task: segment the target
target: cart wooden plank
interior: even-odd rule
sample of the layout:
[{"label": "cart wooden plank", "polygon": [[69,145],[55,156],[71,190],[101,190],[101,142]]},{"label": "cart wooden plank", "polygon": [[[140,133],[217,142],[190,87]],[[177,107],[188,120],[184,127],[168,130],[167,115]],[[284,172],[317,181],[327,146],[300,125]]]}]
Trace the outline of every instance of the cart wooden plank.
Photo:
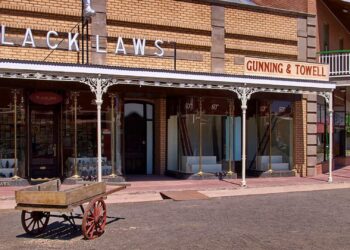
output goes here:
[{"label": "cart wooden plank", "polygon": [[51,212],[64,213],[68,213],[73,212],[74,208],[75,207],[70,206],[66,206],[62,207],[58,206],[42,206],[44,205],[38,206],[22,204],[20,204],[15,207],[16,210],[19,210],[31,212],[35,211],[40,212]]},{"label": "cart wooden plank", "polygon": [[93,183],[86,185],[79,186],[74,188],[61,191],[59,191],[59,185],[56,191],[45,191],[48,190],[54,190],[53,186],[56,184],[57,187],[57,181],[51,181],[51,183],[43,183],[47,185],[42,184],[29,188],[15,191],[16,204],[37,205],[67,206],[74,203],[78,203],[83,200],[103,194],[106,192],[106,184],[102,182],[100,183]]}]

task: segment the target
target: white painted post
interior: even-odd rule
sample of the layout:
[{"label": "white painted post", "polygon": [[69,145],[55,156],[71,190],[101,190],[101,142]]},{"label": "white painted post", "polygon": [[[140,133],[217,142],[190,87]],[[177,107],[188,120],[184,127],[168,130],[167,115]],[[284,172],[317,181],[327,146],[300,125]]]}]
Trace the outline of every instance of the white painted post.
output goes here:
[{"label": "white painted post", "polygon": [[97,170],[98,182],[102,182],[102,142],[101,115],[101,107],[103,103],[103,99],[102,98],[103,94],[107,92],[108,87],[119,84],[118,83],[118,81],[110,79],[101,79],[99,74],[99,78],[84,78],[81,82],[88,85],[93,93],[95,94],[96,98],[95,102],[97,106]]},{"label": "white painted post", "polygon": [[231,91],[235,92],[240,100],[241,100],[242,118],[242,179],[241,184],[242,188],[247,186],[246,179],[246,128],[246,118],[247,102],[250,98],[253,93],[259,92],[259,90],[254,88],[244,87],[240,87],[236,88],[232,88]]},{"label": "white painted post", "polygon": [[249,92],[251,91],[246,88],[243,88],[240,100],[241,99],[242,119],[242,180],[241,185],[242,187],[246,187],[247,186],[246,179],[246,134],[246,118],[247,102],[250,97],[251,93]]},{"label": "white painted post", "polygon": [[246,113],[247,107],[246,102],[246,100],[244,105],[243,103],[243,99],[242,102],[242,107],[241,105],[242,111],[242,181],[241,183],[242,187],[246,187],[247,186],[246,181]]},{"label": "white painted post", "polygon": [[329,173],[328,182],[331,183],[333,182],[332,174],[333,162],[333,98],[332,91],[329,95],[329,104],[328,102],[329,108],[329,130]]},{"label": "white painted post", "polygon": [[101,107],[103,102],[102,97],[103,93],[102,89],[101,82],[100,80],[97,81],[96,91],[96,95],[97,115],[97,168],[98,182],[102,182],[102,144],[101,139],[102,141],[101,135],[102,131],[101,130]]}]

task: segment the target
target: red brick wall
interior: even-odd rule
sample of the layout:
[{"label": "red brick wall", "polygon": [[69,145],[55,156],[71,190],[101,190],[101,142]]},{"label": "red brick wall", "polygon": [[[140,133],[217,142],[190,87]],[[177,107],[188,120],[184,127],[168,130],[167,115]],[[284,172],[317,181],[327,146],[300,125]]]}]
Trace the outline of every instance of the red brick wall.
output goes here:
[{"label": "red brick wall", "polygon": [[339,39],[342,38],[344,39],[344,49],[350,49],[350,36],[348,32],[344,26],[340,22],[322,1],[317,1],[317,7],[318,27],[318,31],[319,37],[317,45],[317,49],[318,51],[323,50],[323,26],[325,23],[329,24],[329,35],[330,39],[329,50],[338,50],[339,48]]}]

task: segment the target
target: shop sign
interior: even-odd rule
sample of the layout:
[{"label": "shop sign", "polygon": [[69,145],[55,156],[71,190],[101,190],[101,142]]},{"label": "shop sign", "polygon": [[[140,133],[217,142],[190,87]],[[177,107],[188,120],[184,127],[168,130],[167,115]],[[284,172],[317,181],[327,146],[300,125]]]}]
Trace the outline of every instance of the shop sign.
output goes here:
[{"label": "shop sign", "polygon": [[[26,28],[26,30],[22,36],[21,42],[19,45],[22,47],[27,47],[36,48],[37,42],[34,36],[31,28]],[[60,43],[57,39],[59,35],[57,31],[52,30],[46,32],[46,43],[47,49],[54,50],[58,48]],[[132,38],[133,54],[136,56],[144,56],[147,40],[139,38]],[[67,36],[68,46],[67,51],[80,51],[79,40],[80,34],[76,33],[68,32]],[[6,26],[1,24],[0,45],[11,46],[19,46],[13,41],[9,38],[6,33]],[[120,54],[127,55],[124,38],[118,37],[114,47],[114,52],[116,55]],[[155,50],[154,55],[160,57],[164,57],[164,49],[162,46],[165,41],[157,39],[153,43]],[[107,53],[107,49],[101,47],[101,38],[99,35],[95,35],[94,38],[96,42],[95,45],[97,53]],[[56,40],[53,39],[56,38]]]},{"label": "shop sign", "polygon": [[30,99],[33,103],[43,105],[53,105],[61,103],[63,99],[62,96],[59,95],[53,92],[35,92],[29,96]]},{"label": "shop sign", "polygon": [[329,81],[329,65],[312,63],[301,62],[293,61],[286,61],[269,59],[257,58],[245,57],[244,70],[244,75],[261,76],[273,77],[284,78],[288,78],[310,80]]}]

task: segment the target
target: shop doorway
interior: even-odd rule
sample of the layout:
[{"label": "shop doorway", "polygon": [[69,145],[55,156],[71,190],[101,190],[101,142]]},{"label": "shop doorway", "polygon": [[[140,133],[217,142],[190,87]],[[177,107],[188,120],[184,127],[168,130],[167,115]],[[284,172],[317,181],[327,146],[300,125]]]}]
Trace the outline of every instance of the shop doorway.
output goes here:
[{"label": "shop doorway", "polygon": [[30,163],[30,176],[32,179],[41,178],[53,178],[59,176],[59,142],[58,137],[59,133],[59,122],[60,106],[53,106],[33,105],[30,107],[29,126],[29,135],[30,155],[29,159]]},{"label": "shop doorway", "polygon": [[124,123],[125,131],[125,171],[127,175],[140,175],[153,174],[153,106],[152,104],[137,102],[130,102],[125,104],[124,110],[125,118],[125,125]]}]

